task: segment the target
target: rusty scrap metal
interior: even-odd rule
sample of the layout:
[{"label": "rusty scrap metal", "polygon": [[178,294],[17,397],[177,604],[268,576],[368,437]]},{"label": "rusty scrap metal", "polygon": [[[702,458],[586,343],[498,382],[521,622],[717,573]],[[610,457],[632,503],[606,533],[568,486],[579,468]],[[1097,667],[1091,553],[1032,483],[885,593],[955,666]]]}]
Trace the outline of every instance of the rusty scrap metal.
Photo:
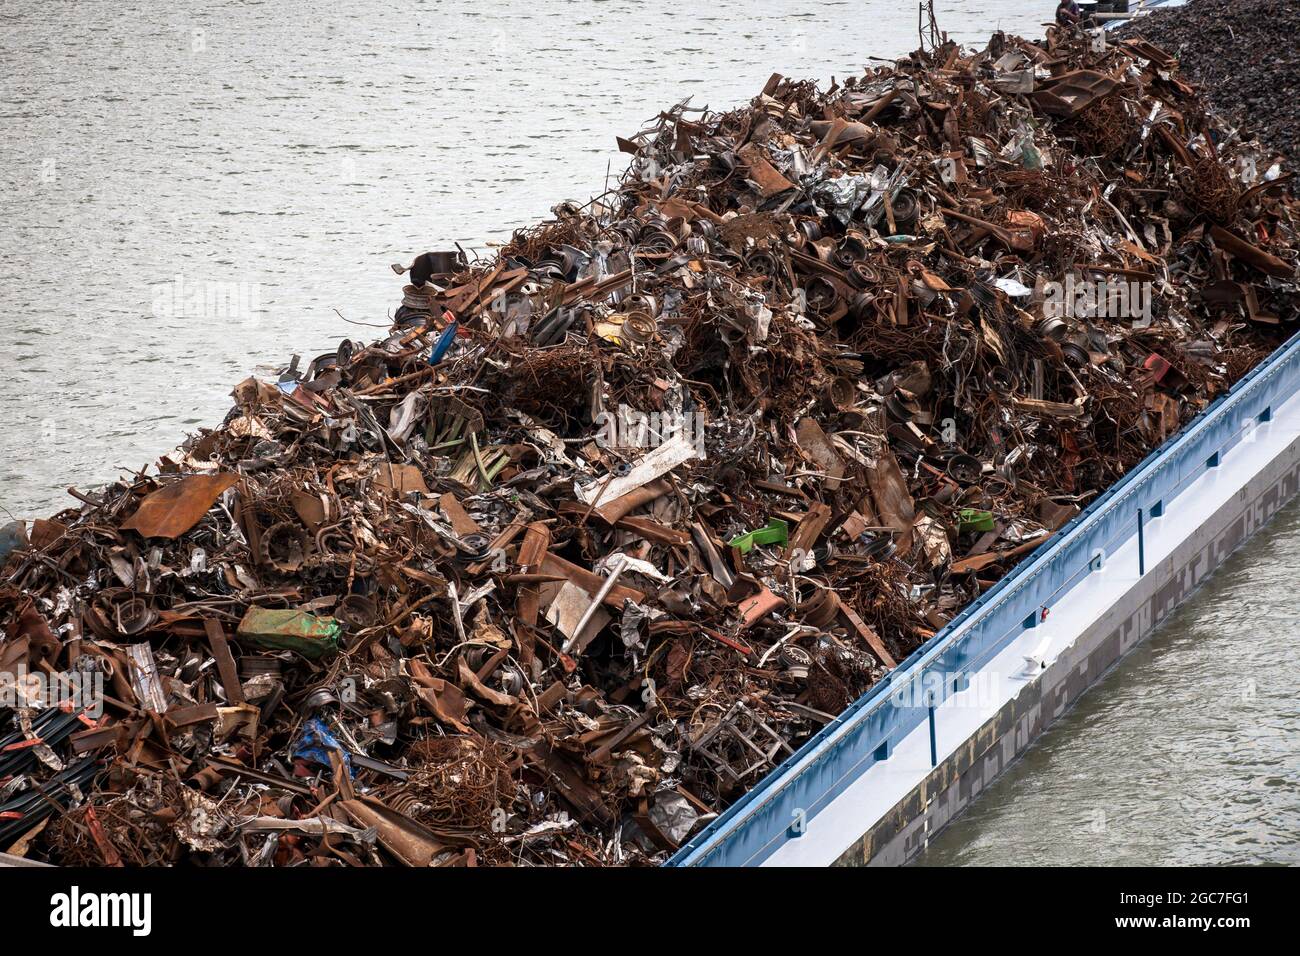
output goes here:
[{"label": "rusty scrap metal", "polygon": [[721,114],[674,108],[619,144],[632,161],[617,189],[516,235],[487,262],[444,251],[415,258],[390,335],[238,384],[230,414],[143,473],[118,480],[47,521],[4,529],[0,555],[0,673],[81,674],[100,681],[102,714],[57,706],[0,710],[0,847],[52,862],[93,865],[602,865],[656,862],[739,796],[1268,353],[1295,326],[1299,206],[1253,145],[1213,122],[1163,51],[1138,42],[1102,49],[1060,32],[1044,45],[998,34],[984,51],[965,50],[933,34],[928,48],[824,90],[775,75],[749,106]]}]

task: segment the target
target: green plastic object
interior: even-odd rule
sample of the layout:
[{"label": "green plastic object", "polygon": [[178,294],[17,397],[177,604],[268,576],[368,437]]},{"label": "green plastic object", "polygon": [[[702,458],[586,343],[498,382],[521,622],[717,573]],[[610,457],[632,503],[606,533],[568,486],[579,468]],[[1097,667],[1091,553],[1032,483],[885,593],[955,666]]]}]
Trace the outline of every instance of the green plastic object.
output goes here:
[{"label": "green plastic object", "polygon": [[1039,170],[1043,169],[1043,162],[1041,154],[1031,140],[1022,144],[1022,162],[1025,168],[1032,170]]},{"label": "green plastic object", "polygon": [[974,531],[986,532],[994,530],[994,519],[991,512],[977,509],[967,509],[960,510],[959,519],[959,532]]},{"label": "green plastic object", "polygon": [[338,653],[342,627],[334,617],[317,616],[303,611],[253,607],[249,609],[240,623],[237,632],[238,638],[255,646],[272,649],[285,649],[297,652],[310,659],[318,659]]},{"label": "green plastic object", "polygon": [[789,530],[787,522],[781,519],[770,519],[766,527],[754,530],[738,536],[729,541],[728,545],[739,549],[742,554],[747,554],[755,545],[777,545],[783,547],[788,543]]}]

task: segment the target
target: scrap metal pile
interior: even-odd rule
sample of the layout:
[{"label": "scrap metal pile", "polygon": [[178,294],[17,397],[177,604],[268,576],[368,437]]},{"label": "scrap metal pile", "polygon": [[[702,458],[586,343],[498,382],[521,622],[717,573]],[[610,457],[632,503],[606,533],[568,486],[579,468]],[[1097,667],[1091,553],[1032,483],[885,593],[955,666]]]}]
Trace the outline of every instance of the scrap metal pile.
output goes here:
[{"label": "scrap metal pile", "polygon": [[[245,380],[225,421],[141,473],[11,535],[0,585],[0,673],[103,680],[103,716],[32,704],[0,712],[0,848],[63,864],[336,865],[619,864],[661,861],[1282,341],[1295,317],[1298,210],[1284,180],[1208,118],[1165,54],[1137,40],[1098,53],[1084,36],[1041,45],[999,35],[978,54],[935,37],[916,55],[827,89],[774,76],[749,106],[719,115],[678,106],[620,145],[633,159],[617,190],[516,236],[489,262],[439,252],[417,259],[390,337],[288,365],[277,381]],[[1126,312],[1098,288],[1129,293]]]},{"label": "scrap metal pile", "polygon": [[1292,0],[1193,0],[1187,5],[1170,8],[1156,8],[1123,30],[1140,36],[1179,56],[1180,72],[1203,88],[1209,104],[1226,119],[1257,135],[1262,142],[1293,159],[1300,155],[1300,51],[1294,40],[1300,30],[1300,4]]}]

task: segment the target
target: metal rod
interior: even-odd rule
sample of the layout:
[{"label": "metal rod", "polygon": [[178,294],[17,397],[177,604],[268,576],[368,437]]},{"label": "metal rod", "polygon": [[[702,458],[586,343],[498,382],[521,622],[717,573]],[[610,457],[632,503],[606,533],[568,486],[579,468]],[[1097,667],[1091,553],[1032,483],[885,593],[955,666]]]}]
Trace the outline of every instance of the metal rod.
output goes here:
[{"label": "metal rod", "polygon": [[615,564],[611,562],[610,573],[579,621],[571,637],[562,647],[562,652],[566,654],[571,653],[573,647],[578,641],[583,631],[615,584],[621,575],[626,565],[625,560],[620,560]]},{"label": "metal rod", "polygon": [[1139,576],[1145,575],[1144,531],[1143,509],[1139,508],[1137,514],[1138,549],[1139,565]]},{"label": "metal rod", "polygon": [[936,728],[935,708],[932,702],[928,709],[930,746],[930,751],[932,767],[937,766],[937,751]]}]

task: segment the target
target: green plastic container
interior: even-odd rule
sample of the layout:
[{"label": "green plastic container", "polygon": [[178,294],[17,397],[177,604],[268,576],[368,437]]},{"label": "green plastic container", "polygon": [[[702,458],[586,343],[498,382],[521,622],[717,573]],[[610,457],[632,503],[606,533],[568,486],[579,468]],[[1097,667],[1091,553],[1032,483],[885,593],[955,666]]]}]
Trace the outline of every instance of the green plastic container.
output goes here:
[{"label": "green plastic container", "polygon": [[254,607],[247,611],[237,630],[237,639],[262,648],[291,650],[311,659],[318,659],[338,653],[342,628],[340,622],[332,617],[317,616],[300,610],[271,609]]}]

